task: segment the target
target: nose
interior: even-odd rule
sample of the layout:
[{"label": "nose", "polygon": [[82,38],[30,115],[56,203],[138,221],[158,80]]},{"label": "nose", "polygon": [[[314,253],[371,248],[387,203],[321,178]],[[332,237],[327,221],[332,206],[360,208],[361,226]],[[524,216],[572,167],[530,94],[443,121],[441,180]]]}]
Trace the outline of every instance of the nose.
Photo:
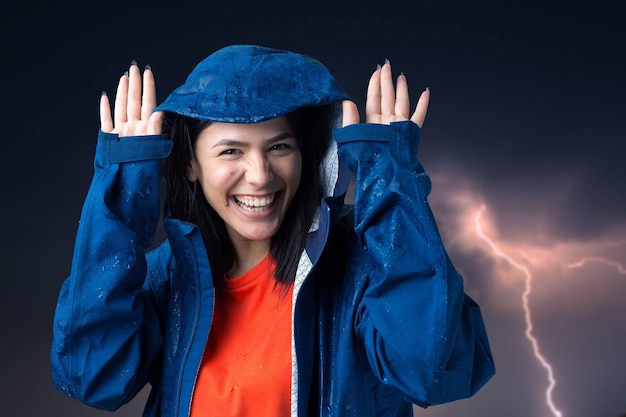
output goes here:
[{"label": "nose", "polygon": [[273,171],[270,162],[266,156],[260,154],[258,155],[254,155],[250,158],[248,167],[246,173],[246,179],[249,183],[259,185],[264,185],[273,180]]}]

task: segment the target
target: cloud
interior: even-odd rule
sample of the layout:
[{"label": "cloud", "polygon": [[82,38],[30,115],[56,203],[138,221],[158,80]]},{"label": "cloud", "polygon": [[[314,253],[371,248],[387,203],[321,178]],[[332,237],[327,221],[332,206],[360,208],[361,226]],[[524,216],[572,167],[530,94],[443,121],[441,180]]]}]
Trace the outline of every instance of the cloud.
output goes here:
[{"label": "cloud", "polygon": [[[621,400],[613,388],[614,381],[626,366],[615,366],[615,358],[621,357],[626,341],[626,327],[618,324],[626,321],[623,299],[626,294],[626,227],[619,217],[606,220],[613,225],[591,238],[584,236],[564,236],[557,225],[562,221],[561,213],[547,205],[536,211],[526,203],[522,195],[502,195],[481,180],[477,180],[457,166],[455,170],[432,169],[433,192],[429,199],[445,243],[453,262],[465,278],[466,290],[481,305],[492,343],[498,373],[479,396],[460,405],[450,405],[425,414],[435,416],[455,410],[464,410],[465,415],[480,415],[479,409],[486,407],[483,403],[502,395],[510,399],[510,390],[528,390],[526,401],[532,404],[522,406],[527,416],[529,407],[535,408],[535,415],[572,416],[593,414],[597,407],[608,409]],[[556,192],[566,196],[570,191],[562,187]],[[588,394],[590,382],[595,388],[593,397]],[[553,391],[546,395],[553,377]],[[528,211],[527,215],[519,217],[521,211]],[[538,350],[533,353],[533,342]]]},{"label": "cloud", "polygon": [[[523,195],[502,195],[475,180],[469,174],[447,170],[442,174],[432,175],[433,191],[429,199],[446,245],[454,263],[485,296],[498,294],[497,298],[491,301],[503,308],[511,308],[510,297],[502,297],[502,291],[518,293],[523,279],[522,273],[496,257],[477,235],[475,219],[477,212],[484,206],[480,219],[483,232],[496,242],[501,249],[533,274],[538,296],[535,302],[549,304],[551,296],[565,287],[576,288],[587,285],[593,288],[576,292],[567,290],[567,299],[562,300],[562,308],[568,307],[579,311],[582,306],[592,306],[611,294],[616,287],[626,283],[626,276],[622,274],[626,260],[624,255],[626,247],[626,222],[619,218],[612,219],[611,226],[606,228],[603,233],[596,232],[594,237],[581,236],[577,238],[571,235],[565,238],[557,225],[568,215],[554,208],[546,198],[541,208],[530,207]],[[565,186],[554,190],[552,201],[557,201],[570,193]],[[573,269],[567,266],[585,260],[582,265]]]}]

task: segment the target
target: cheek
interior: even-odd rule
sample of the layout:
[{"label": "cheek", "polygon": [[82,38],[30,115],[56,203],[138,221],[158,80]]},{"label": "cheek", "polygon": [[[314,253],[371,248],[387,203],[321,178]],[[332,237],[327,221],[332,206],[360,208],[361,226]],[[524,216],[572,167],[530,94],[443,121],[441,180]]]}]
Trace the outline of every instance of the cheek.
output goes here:
[{"label": "cheek", "polygon": [[215,207],[216,204],[223,205],[224,200],[230,189],[236,181],[237,169],[226,167],[213,166],[211,167],[205,167],[202,178],[200,180],[205,197],[210,204]]},{"label": "cheek", "polygon": [[206,184],[210,184],[214,187],[218,188],[222,188],[226,186],[229,182],[233,180],[237,174],[237,169],[233,167],[224,166],[216,165],[212,165],[214,166],[209,166],[204,169],[202,174],[203,180]]},{"label": "cheek", "polygon": [[302,168],[301,164],[297,163],[292,163],[288,164],[285,164],[278,169],[280,170],[279,175],[283,180],[287,184],[292,188],[297,189],[301,181],[302,172]]},{"label": "cheek", "polygon": [[293,159],[286,164],[285,169],[289,176],[293,177],[293,182],[299,185],[302,174],[303,165],[302,161],[302,157],[299,153],[296,155],[294,155]]}]

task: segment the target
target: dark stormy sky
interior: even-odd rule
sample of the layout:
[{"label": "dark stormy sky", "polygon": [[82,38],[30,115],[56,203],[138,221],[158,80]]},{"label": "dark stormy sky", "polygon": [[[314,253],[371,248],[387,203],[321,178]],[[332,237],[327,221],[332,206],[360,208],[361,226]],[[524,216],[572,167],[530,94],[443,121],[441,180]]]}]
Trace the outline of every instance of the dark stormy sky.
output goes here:
[{"label": "dark stormy sky", "polygon": [[[617,7],[588,2],[420,1],[318,1],[309,6],[296,1],[110,2],[23,2],[2,7],[2,68],[3,129],[0,159],[3,230],[0,251],[0,314],[4,336],[0,345],[2,414],[9,416],[94,416],[105,415],[66,398],[52,388],[47,364],[56,294],[69,271],[73,242],[82,203],[92,174],[92,160],[98,125],[98,100],[102,89],[114,94],[116,82],[132,59],[153,66],[160,100],[181,83],[197,62],[215,50],[233,43],[253,43],[307,53],[325,63],[362,107],[368,75],[386,58],[407,75],[413,99],[427,85],[433,92],[419,156],[434,181],[430,200],[452,260],[466,279],[466,291],[482,306],[498,371],[493,380],[473,398],[417,411],[416,416],[617,417],[626,412],[624,377],[626,373],[626,196],[623,183],[626,178],[626,68],[623,21]],[[139,416],[144,394],[117,412],[117,416]]]}]

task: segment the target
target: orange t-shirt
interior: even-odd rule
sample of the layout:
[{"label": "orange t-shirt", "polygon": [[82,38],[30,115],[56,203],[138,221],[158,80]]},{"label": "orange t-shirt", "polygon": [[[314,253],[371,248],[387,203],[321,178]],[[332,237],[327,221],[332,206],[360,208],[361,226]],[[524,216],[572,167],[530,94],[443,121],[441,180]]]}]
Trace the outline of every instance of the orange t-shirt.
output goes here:
[{"label": "orange t-shirt", "polygon": [[249,271],[216,287],[215,310],[209,339],[205,350],[192,400],[191,417],[228,416],[289,416],[291,399],[291,346],[292,286],[286,294],[280,285],[274,286],[274,264],[268,255],[257,265]]}]

